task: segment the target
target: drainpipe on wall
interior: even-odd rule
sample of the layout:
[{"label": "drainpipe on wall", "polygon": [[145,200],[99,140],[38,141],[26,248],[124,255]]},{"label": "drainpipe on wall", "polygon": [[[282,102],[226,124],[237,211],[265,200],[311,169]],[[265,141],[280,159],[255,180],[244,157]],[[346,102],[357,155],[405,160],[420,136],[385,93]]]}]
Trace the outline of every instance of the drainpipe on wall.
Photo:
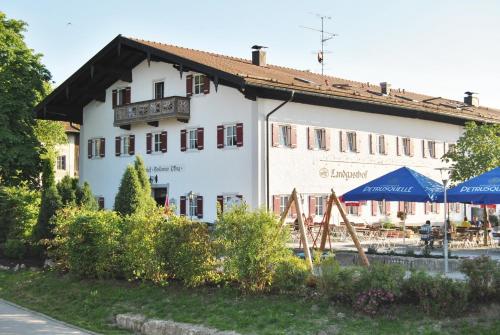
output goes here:
[{"label": "drainpipe on wall", "polygon": [[292,101],[294,97],[295,91],[294,92],[292,89],[290,98],[282,103],[272,110],[266,115],[266,208],[268,211],[270,207],[269,204],[270,183],[269,162],[269,117],[274,113],[277,111],[287,103]]}]

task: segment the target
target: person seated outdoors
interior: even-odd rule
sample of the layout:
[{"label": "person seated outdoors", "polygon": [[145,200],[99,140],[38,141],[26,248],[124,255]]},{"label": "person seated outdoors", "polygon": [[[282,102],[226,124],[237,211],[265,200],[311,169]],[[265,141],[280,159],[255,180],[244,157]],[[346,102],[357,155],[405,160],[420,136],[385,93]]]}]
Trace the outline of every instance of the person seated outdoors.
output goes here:
[{"label": "person seated outdoors", "polygon": [[474,226],[479,228],[482,227],[482,221],[476,216],[474,216],[471,223],[473,227]]},{"label": "person seated outdoors", "polygon": [[422,225],[419,231],[419,232],[421,236],[421,240],[425,242],[426,247],[429,243],[432,249],[433,245],[434,239],[433,237],[431,224],[430,220],[427,220],[424,225]]},{"label": "person seated outdoors", "polygon": [[468,221],[467,217],[464,217],[464,219],[460,226],[461,227],[466,228],[470,228],[472,226],[470,222]]}]

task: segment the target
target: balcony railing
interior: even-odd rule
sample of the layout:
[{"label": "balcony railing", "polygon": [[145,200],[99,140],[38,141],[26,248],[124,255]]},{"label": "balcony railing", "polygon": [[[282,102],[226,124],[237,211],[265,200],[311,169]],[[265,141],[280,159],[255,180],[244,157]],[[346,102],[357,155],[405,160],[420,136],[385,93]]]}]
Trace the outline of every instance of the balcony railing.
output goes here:
[{"label": "balcony railing", "polygon": [[180,121],[187,122],[190,117],[190,103],[189,98],[178,96],[176,96],[133,103],[114,107],[114,126],[124,126],[141,122],[154,122],[162,119],[175,118]]}]

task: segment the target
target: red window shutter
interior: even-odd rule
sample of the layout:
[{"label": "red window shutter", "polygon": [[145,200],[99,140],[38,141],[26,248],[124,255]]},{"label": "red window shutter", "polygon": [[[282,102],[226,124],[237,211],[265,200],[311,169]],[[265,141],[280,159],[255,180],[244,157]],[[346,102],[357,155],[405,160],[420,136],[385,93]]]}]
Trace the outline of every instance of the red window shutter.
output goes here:
[{"label": "red window shutter", "polygon": [[[296,205],[294,201],[290,207],[290,209],[289,213],[293,218],[297,217],[297,214]],[[293,200],[290,197],[288,200],[289,202]]]},{"label": "red window shutter", "polygon": [[135,153],[135,135],[130,135],[129,138],[129,155],[134,155]]},{"label": "red window shutter", "polygon": [[371,204],[371,214],[372,216],[376,216],[377,215],[377,211],[378,203],[377,201],[373,201],[372,199]]},{"label": "red window shutter", "polygon": [[112,106],[114,109],[117,105],[117,90],[113,90],[112,93]]},{"label": "red window shutter", "polygon": [[186,96],[189,97],[193,95],[193,76],[191,75],[187,75],[186,78]]},{"label": "red window shutter", "polygon": [[391,205],[390,201],[386,201],[385,204],[385,215],[390,215],[391,209]]},{"label": "red window shutter", "polygon": [[314,148],[314,128],[312,127],[308,127],[308,148],[309,150],[313,150]]},{"label": "red window shutter", "polygon": [[398,204],[398,210],[399,212],[403,212],[404,210],[404,203],[403,201],[399,201]]},{"label": "red window shutter", "polygon": [[124,104],[130,104],[131,102],[131,87],[126,87],[125,90],[124,100]]},{"label": "red window shutter", "polygon": [[280,196],[278,195],[274,195],[273,198],[273,209],[275,214],[279,215],[281,214],[280,209]]},{"label": "red window shutter", "polygon": [[105,157],[105,138],[101,138],[100,141],[100,157]]},{"label": "red window shutter", "polygon": [[180,147],[181,151],[186,151],[186,130],[181,130],[180,135]]},{"label": "red window shutter", "polygon": [[396,137],[396,147],[397,155],[400,156],[401,156],[402,152],[401,151],[401,139],[400,137]]},{"label": "red window shutter", "polygon": [[167,151],[167,131],[162,131],[160,135],[160,148],[162,153],[166,153]]},{"label": "red window shutter", "polygon": [[315,216],[316,210],[316,197],[314,195],[310,195],[312,196],[309,196],[309,215],[313,217]]},{"label": "red window shutter", "polygon": [[370,154],[374,155],[376,153],[375,142],[375,135],[373,134],[369,134],[369,142]]},{"label": "red window shutter", "polygon": [[237,147],[242,147],[243,145],[243,123],[237,123],[236,126],[236,143]]},{"label": "red window shutter", "polygon": [[204,94],[208,94],[210,91],[210,80],[208,76],[204,75],[203,77],[204,83],[203,88],[203,92]]},{"label": "red window shutter", "polygon": [[120,156],[121,152],[121,138],[120,136],[116,136],[115,139],[115,156]]},{"label": "red window shutter", "polygon": [[203,219],[203,196],[197,196],[197,217],[201,219],[202,217]]},{"label": "red window shutter", "polygon": [[272,124],[272,146],[274,147],[278,147],[279,145],[279,126],[276,124]]},{"label": "red window shutter", "polygon": [[217,148],[224,148],[224,126],[222,125],[218,125],[217,128]]},{"label": "red window shutter", "polygon": [[427,154],[426,153],[427,151],[426,148],[427,150],[426,145],[426,141],[424,140],[422,140],[422,157],[425,158],[426,158]]},{"label": "red window shutter", "polygon": [[327,151],[329,151],[331,146],[331,133],[330,129],[325,129],[325,134],[324,141],[325,141],[324,145],[324,149]]},{"label": "red window shutter", "polygon": [[411,202],[411,214],[414,215],[416,214],[416,202]]},{"label": "red window shutter", "polygon": [[224,209],[223,207],[223,203],[224,197],[222,195],[218,195],[217,198],[217,203],[220,209],[217,209],[221,211],[221,213],[222,213]]},{"label": "red window shutter", "polygon": [[197,130],[197,134],[198,150],[203,150],[204,148],[204,128],[198,128]]},{"label": "red window shutter", "polygon": [[297,146],[297,140],[296,127],[297,126],[293,125],[291,126],[290,127],[290,147],[292,148],[296,148]]},{"label": "red window shutter", "polygon": [[339,133],[340,147],[340,151],[342,152],[346,152],[347,150],[347,136],[346,132],[340,131]]},{"label": "red window shutter", "polygon": [[92,157],[92,141],[90,138],[88,141],[88,158],[91,159]]},{"label": "red window shutter", "polygon": [[152,152],[152,133],[147,133],[146,136],[146,150],[147,154],[151,154]]},{"label": "red window shutter", "polygon": [[186,214],[186,198],[185,196],[181,196],[180,199],[180,214],[181,216],[185,216]]}]

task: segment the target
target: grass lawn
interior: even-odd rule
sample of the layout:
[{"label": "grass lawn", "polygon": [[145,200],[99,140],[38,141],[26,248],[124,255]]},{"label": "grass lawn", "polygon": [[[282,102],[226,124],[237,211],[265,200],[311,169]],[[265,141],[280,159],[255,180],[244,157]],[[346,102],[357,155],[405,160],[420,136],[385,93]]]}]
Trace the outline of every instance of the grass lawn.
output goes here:
[{"label": "grass lawn", "polygon": [[231,288],[218,289],[214,288],[189,289],[174,285],[162,288],[147,284],[139,284],[120,281],[83,281],[51,272],[12,272],[0,271],[0,297],[75,325],[104,334],[128,334],[113,327],[111,323],[115,314],[128,312],[139,313],[152,317],[212,326],[221,330],[234,330],[246,334],[319,334],[360,334],[500,334],[499,307],[490,307],[480,311],[475,315],[454,319],[433,319],[416,312],[409,306],[394,308],[394,310],[374,318],[356,314],[347,307],[336,304],[320,297],[309,298],[279,295],[243,295]]}]

